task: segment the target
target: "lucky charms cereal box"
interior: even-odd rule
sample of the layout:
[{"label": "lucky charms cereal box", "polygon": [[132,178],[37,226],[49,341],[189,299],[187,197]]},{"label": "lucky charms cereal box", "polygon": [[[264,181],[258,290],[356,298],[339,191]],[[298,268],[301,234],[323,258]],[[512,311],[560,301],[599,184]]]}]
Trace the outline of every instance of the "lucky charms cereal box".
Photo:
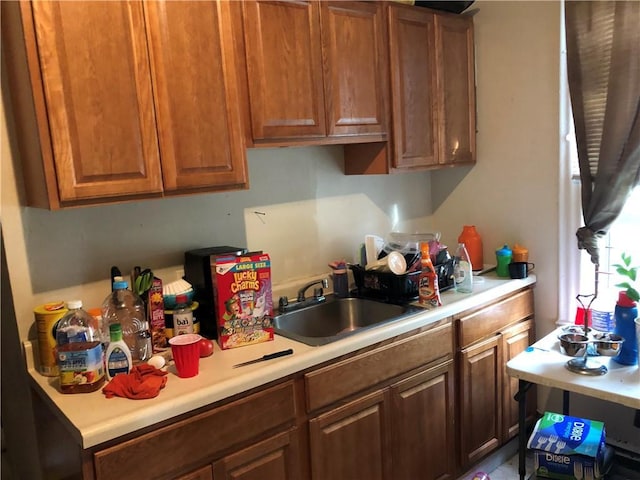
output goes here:
[{"label": "lucky charms cereal box", "polygon": [[271,280],[270,258],[268,254],[262,253],[253,255],[220,257],[216,261],[216,285],[215,289],[218,330],[218,340],[221,348],[226,349],[273,340],[274,336],[272,322],[273,308]]}]

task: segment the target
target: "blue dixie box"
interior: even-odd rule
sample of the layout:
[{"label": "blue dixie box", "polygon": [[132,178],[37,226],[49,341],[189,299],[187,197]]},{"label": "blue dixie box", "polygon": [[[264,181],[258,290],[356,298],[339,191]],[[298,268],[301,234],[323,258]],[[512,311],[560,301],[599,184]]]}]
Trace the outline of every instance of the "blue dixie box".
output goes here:
[{"label": "blue dixie box", "polygon": [[545,412],[542,418],[538,420],[532,434],[529,439],[528,446],[534,453],[535,474],[540,477],[562,480],[594,480],[603,478],[609,462],[609,457],[605,443],[605,430],[603,422],[573,417],[551,412]]}]

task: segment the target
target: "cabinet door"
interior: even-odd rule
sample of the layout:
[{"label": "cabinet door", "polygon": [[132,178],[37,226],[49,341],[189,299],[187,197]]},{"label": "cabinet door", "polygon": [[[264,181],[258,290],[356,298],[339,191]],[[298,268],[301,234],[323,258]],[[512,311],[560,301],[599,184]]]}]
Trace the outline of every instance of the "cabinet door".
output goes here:
[{"label": "cabinet door", "polygon": [[436,90],[437,86],[435,49],[434,14],[428,10],[397,5],[389,5],[389,35],[391,75],[391,88],[393,128],[393,146],[392,167],[402,169],[438,165],[437,152],[438,133],[437,128]]},{"label": "cabinet door", "polygon": [[255,444],[239,452],[227,456],[213,464],[213,471],[215,480],[296,480],[300,478],[298,437],[296,429],[292,429]]},{"label": "cabinet door", "polygon": [[260,0],[243,2],[247,76],[249,97],[252,134],[255,144],[272,139],[292,139],[320,137],[326,136],[320,32],[319,4],[315,2],[301,1],[278,2]]},{"label": "cabinet door", "polygon": [[475,134],[475,91],[473,25],[472,17],[440,14],[435,16],[436,32],[436,47],[438,68],[439,108],[439,162],[443,164],[472,163],[476,161]]},{"label": "cabinet door", "polygon": [[[386,139],[387,125],[388,73],[385,8],[383,2],[341,2],[321,2],[321,14],[323,57],[326,63],[325,70],[325,94],[328,135],[346,137],[359,135],[368,136],[370,141],[380,141]],[[350,138],[342,138],[347,143]]]},{"label": "cabinet door", "polygon": [[198,469],[194,471],[184,475],[179,476],[174,480],[213,480],[213,472],[211,464],[206,466]]},{"label": "cabinet door", "polygon": [[62,203],[149,193],[161,193],[162,184],[146,38],[142,2],[59,1],[61,2],[31,2],[37,43],[37,51],[44,91],[53,158],[44,158],[45,163],[52,161],[55,169],[59,198]]},{"label": "cabinet door", "polygon": [[392,467],[394,480],[413,480],[419,478],[425,480],[442,480],[455,478],[455,444],[454,415],[455,409],[453,360],[443,365],[427,370],[391,386],[392,404],[391,424],[392,428]]},{"label": "cabinet door", "polygon": [[461,419],[460,431],[461,459],[463,468],[467,467],[481,459],[499,446],[502,433],[502,378],[504,367],[503,363],[501,335],[495,335],[488,339],[462,350],[460,367],[461,375],[460,397]]},{"label": "cabinet door", "polygon": [[[535,341],[535,326],[533,320],[527,320],[516,325],[502,332],[503,342],[503,353],[504,357],[503,364],[504,393],[503,406],[503,443],[517,435],[518,431],[518,403],[514,398],[518,390],[518,380],[508,375],[506,371],[506,363],[523,351]],[[527,409],[527,422],[529,423],[533,421],[536,414],[536,390],[534,385],[527,393],[526,405]]]},{"label": "cabinet door", "polygon": [[321,415],[310,420],[309,427],[311,454],[311,471],[313,480],[351,480],[360,478],[370,480],[390,479],[389,470],[390,465],[389,456],[385,454],[389,449],[387,419],[384,391],[378,391]]},{"label": "cabinet door", "polygon": [[169,1],[145,2],[152,57],[152,70],[156,93],[157,117],[165,192],[182,191],[192,189],[241,188],[247,185],[246,157],[241,127],[240,102],[237,86],[237,71],[233,45],[232,13],[240,15],[240,5],[234,2],[211,1]]}]

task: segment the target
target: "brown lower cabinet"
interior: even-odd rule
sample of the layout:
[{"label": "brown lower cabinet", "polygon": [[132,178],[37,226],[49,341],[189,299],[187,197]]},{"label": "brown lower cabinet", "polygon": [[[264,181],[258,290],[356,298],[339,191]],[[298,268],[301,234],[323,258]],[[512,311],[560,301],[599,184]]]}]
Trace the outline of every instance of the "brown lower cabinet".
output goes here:
[{"label": "brown lower cabinet", "polygon": [[391,386],[392,412],[392,445],[393,473],[392,478],[409,480],[418,478],[426,480],[442,480],[456,478],[455,445],[455,424],[454,375],[453,360],[423,371]]},{"label": "brown lower cabinet", "polygon": [[[463,470],[471,466],[518,434],[518,420],[517,403],[514,398],[518,388],[517,381],[506,374],[506,363],[533,342],[535,335],[533,316],[533,290],[527,289],[502,299],[490,305],[459,315],[456,319],[458,342],[459,374],[458,378],[460,414],[460,463]],[[534,389],[528,393],[528,421],[534,417],[536,406]]]},{"label": "brown lower cabinet", "polygon": [[504,363],[527,346],[533,333],[533,297],[531,289],[526,289],[452,318],[448,318],[217,403],[88,449],[82,449],[54,413],[51,402],[33,394],[44,478],[78,478],[95,480],[126,479],[232,480],[352,480],[359,477],[369,480],[452,480],[517,433],[517,411],[512,397],[518,384],[507,380]]},{"label": "brown lower cabinet", "polygon": [[293,428],[250,446],[238,452],[229,455],[213,463],[213,479],[218,480],[248,480],[257,479],[292,480],[298,478],[300,474],[299,465],[299,447],[297,429]]},{"label": "brown lower cabinet", "polygon": [[441,365],[423,370],[382,390],[378,390],[327,412],[310,420],[311,470],[311,479],[351,480],[356,478],[406,480],[419,478],[425,480],[448,479],[454,478],[455,467],[454,456],[454,402],[453,361],[449,360]]}]

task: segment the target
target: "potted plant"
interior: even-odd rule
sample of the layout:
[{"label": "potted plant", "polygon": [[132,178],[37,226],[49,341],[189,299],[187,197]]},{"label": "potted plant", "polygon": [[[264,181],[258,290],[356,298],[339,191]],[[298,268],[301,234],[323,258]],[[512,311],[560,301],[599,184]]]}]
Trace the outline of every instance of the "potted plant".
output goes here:
[{"label": "potted plant", "polygon": [[616,287],[626,289],[624,292],[630,300],[636,302],[640,301],[640,295],[638,291],[640,287],[636,284],[640,267],[636,266],[631,266],[632,260],[631,256],[623,252],[621,256],[622,263],[614,264],[617,274],[629,280],[616,284]]},{"label": "potted plant", "polygon": [[618,354],[612,360],[624,365],[634,365],[638,363],[638,346],[635,329],[634,321],[638,316],[637,302],[640,300],[640,296],[638,290],[640,287],[637,282],[639,266],[631,266],[632,262],[631,257],[623,252],[621,256],[622,262],[614,265],[618,274],[627,280],[615,285],[625,290],[620,291],[618,300],[615,310],[615,333],[625,339]]}]

